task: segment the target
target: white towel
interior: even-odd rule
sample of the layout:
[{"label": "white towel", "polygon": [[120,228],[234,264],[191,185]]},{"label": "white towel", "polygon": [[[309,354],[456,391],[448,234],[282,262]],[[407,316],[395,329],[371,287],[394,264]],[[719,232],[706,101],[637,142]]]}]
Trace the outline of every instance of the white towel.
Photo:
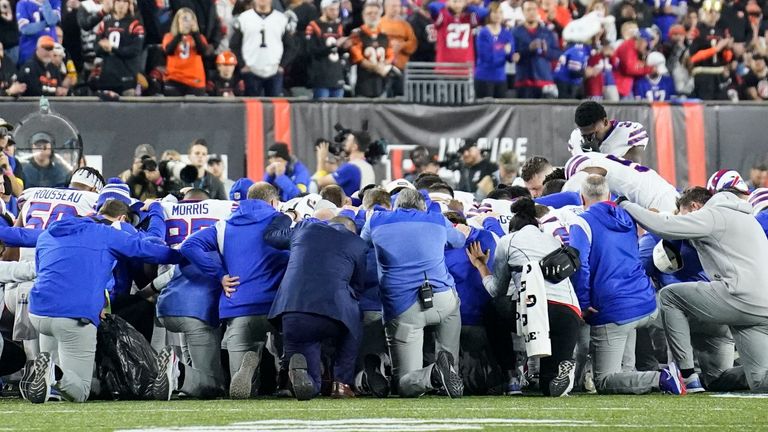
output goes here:
[{"label": "white towel", "polygon": [[549,336],[549,324],[545,281],[538,262],[532,261],[524,266],[521,282],[520,294],[518,299],[516,319],[517,323],[517,334],[524,337],[527,357],[545,357],[551,355],[551,344]]}]

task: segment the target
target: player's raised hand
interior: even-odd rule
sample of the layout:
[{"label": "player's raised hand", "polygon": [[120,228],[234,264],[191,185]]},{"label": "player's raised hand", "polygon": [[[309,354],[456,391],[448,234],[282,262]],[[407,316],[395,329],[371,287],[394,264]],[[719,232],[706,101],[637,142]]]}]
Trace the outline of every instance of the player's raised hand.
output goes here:
[{"label": "player's raised hand", "polygon": [[151,205],[152,204],[159,201],[159,199],[154,198],[150,198],[145,200],[143,205],[140,210],[143,211],[148,211]]},{"label": "player's raised hand", "polygon": [[239,285],[239,277],[235,276],[226,275],[223,276],[221,281],[222,287],[226,297],[231,297],[232,293],[237,291],[236,287]]}]

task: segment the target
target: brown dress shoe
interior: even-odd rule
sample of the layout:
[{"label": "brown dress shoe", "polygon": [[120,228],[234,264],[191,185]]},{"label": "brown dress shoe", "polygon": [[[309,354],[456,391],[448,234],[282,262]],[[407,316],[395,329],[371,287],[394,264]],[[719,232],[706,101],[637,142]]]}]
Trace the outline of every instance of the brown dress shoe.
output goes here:
[{"label": "brown dress shoe", "polygon": [[342,399],[349,398],[355,398],[355,393],[349,385],[339,382],[333,382],[333,389],[331,395],[332,398]]}]

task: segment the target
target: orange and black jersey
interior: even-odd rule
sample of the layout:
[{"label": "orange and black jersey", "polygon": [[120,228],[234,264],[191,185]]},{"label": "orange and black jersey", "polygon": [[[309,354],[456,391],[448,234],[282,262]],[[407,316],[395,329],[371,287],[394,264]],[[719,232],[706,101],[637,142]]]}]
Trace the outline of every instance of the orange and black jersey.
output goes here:
[{"label": "orange and black jersey", "polygon": [[229,79],[225,79],[219,76],[218,72],[212,72],[210,81],[208,79],[206,91],[211,96],[242,96],[245,92],[244,82],[239,77],[235,76]]},{"label": "orange and black jersey", "polygon": [[143,50],[144,34],[144,28],[137,17],[125,17],[119,21],[111,15],[107,15],[97,28],[97,39],[102,40],[109,40],[112,48],[110,52],[105,51],[101,46],[97,45],[96,50],[97,56],[103,59],[102,67],[98,85],[100,89],[114,90],[119,92],[136,86],[136,76],[140,71],[138,58]]},{"label": "orange and black jersey", "polygon": [[309,71],[310,85],[314,88],[341,88],[344,84],[344,67],[341,56],[341,51],[337,46],[338,40],[343,37],[343,27],[340,20],[329,22],[318,19],[310,22],[305,31],[307,52],[310,57],[310,66]]},{"label": "orange and black jersey", "polygon": [[[389,41],[386,35],[364,25],[353,31],[350,37],[352,42],[350,49],[350,58],[353,64],[359,64],[366,60],[371,63],[376,64],[391,64],[394,58],[393,50],[389,46]],[[383,93],[385,86],[385,79],[378,74],[359,65],[357,73],[356,95],[366,97],[378,97]]]},{"label": "orange and black jersey", "polygon": [[164,36],[162,45],[167,58],[166,79],[178,82],[187,86],[195,88],[203,88],[206,86],[204,65],[202,56],[205,52],[208,45],[206,39],[198,31],[187,35],[180,34],[174,35],[169,33]]}]

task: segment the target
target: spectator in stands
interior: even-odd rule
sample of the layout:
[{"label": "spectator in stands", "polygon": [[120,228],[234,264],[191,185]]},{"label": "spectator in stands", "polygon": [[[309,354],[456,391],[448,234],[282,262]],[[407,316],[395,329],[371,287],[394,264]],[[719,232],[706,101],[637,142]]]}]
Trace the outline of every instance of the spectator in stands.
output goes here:
[{"label": "spectator in stands", "polygon": [[584,79],[596,73],[588,64],[592,49],[585,35],[575,34],[571,35],[567,29],[563,36],[565,41],[568,43],[567,48],[559,58],[554,71],[554,77],[558,90],[558,97],[561,99],[582,99],[584,95]]},{"label": "spectator in stands", "polygon": [[750,0],[747,4],[745,9],[748,17],[749,25],[747,32],[748,38],[747,36],[746,46],[758,47],[765,44],[760,39],[764,38],[768,29],[768,24],[763,19],[764,15],[759,4],[752,0]]},{"label": "spectator in stands", "polygon": [[[381,19],[379,26],[381,31],[386,34],[389,41],[389,45],[393,52],[394,56],[393,64],[399,71],[403,72],[410,57],[416,50],[417,46],[417,39],[413,29],[408,22],[402,18],[402,4],[401,0],[384,0],[384,15]],[[395,74],[390,81],[390,96],[399,96],[403,94],[403,83],[400,75]]]},{"label": "spectator in stands", "polygon": [[643,62],[643,58],[652,47],[651,45],[654,39],[651,29],[644,28],[639,30],[633,37],[622,42],[616,50],[612,59],[613,71],[619,95],[622,99],[632,99],[632,87],[635,79],[646,75],[654,71],[654,68],[647,65]]},{"label": "spectator in stands", "polygon": [[502,25],[503,16],[498,1],[490,2],[487,24],[480,29],[476,36],[477,59],[475,71],[475,94],[477,98],[505,98],[507,89],[506,72],[506,63],[510,62],[519,57],[515,52],[514,38],[510,30]]},{"label": "spectator in stands", "polygon": [[7,56],[2,43],[0,43],[0,96],[19,96],[26,91],[26,84],[17,81],[17,67],[13,60],[8,57]]},{"label": "spectator in stands", "polygon": [[133,0],[114,0],[114,6],[110,14],[105,16],[97,28],[98,45],[96,53],[102,60],[101,70],[95,83],[96,89],[110,91],[127,96],[135,95],[136,81],[137,74],[141,71],[140,58],[143,49],[144,39],[144,28],[139,18],[135,13],[135,4]]},{"label": "spectator in stands", "polygon": [[633,93],[636,99],[644,100],[652,102],[657,101],[667,101],[676,96],[676,93],[673,79],[669,76],[665,57],[659,52],[652,52],[647,56],[646,63],[648,66],[654,68],[652,72],[645,76],[635,80],[633,87]]},{"label": "spectator in stands", "polygon": [[15,18],[14,9],[10,0],[0,0],[0,43],[5,49],[6,57],[12,60],[14,64],[18,63],[19,47],[19,29]]},{"label": "spectator in stands", "polygon": [[243,96],[245,89],[243,80],[235,76],[235,71],[237,64],[237,57],[230,51],[224,51],[216,57],[216,70],[209,79],[207,86],[207,91],[210,96],[217,96],[228,97]]},{"label": "spectator in stands", "polygon": [[189,147],[188,157],[190,165],[194,166],[197,170],[197,179],[190,185],[195,188],[202,189],[208,192],[211,199],[217,199],[226,200],[228,196],[221,181],[206,170],[208,158],[208,149],[207,142],[203,139],[195,139]]},{"label": "spectator in stands", "polygon": [[101,21],[104,15],[110,13],[114,5],[114,0],[102,0],[98,2],[95,0],[85,0],[80,2],[77,12],[77,22],[80,29],[80,35],[81,53],[83,64],[81,65],[83,70],[86,74],[93,70],[96,57],[96,49],[98,40],[96,31],[98,25]]},{"label": "spectator in stands", "polygon": [[264,181],[269,183],[276,187],[280,195],[282,201],[287,201],[295,197],[307,192],[310,181],[310,175],[303,163],[291,155],[287,144],[278,142],[269,147],[267,156],[269,164],[265,171]]},{"label": "spectator in stands", "polygon": [[204,37],[208,44],[212,47],[218,46],[222,36],[221,27],[217,14],[216,6],[213,1],[205,0],[169,0],[170,6],[174,14],[177,14],[181,9],[186,8],[190,9],[196,17],[196,21],[199,27],[199,31],[202,37]]},{"label": "spectator in stands", "polygon": [[416,51],[411,55],[410,60],[417,62],[435,62],[435,46],[437,37],[434,25],[428,9],[428,4],[433,0],[418,0],[419,7],[415,8],[407,20],[413,30],[417,40],[417,44]]},{"label": "spectator in stands", "polygon": [[43,36],[38,40],[35,55],[21,67],[18,78],[19,82],[26,85],[26,90],[22,95],[29,96],[62,96],[66,95],[67,91],[62,85],[64,78],[63,74],[52,63],[55,44],[54,40],[49,36]]},{"label": "spectator in stands", "polygon": [[434,27],[437,33],[436,58],[437,63],[475,63],[475,53],[473,41],[471,36],[474,28],[479,26],[487,14],[488,11],[473,4],[468,5],[466,0],[448,0],[447,4],[435,1],[429,4],[430,13],[434,21]]},{"label": "spectator in stands", "polygon": [[686,0],[661,0],[653,3],[653,24],[659,29],[661,37],[661,41],[664,42],[668,39],[668,34],[669,30],[679,19],[686,12]]},{"label": "spectator in stands", "polygon": [[389,38],[381,32],[380,24],[381,14],[381,6],[376,0],[366,1],[363,11],[364,25],[353,31],[350,37],[350,59],[352,63],[357,65],[357,81],[354,93],[358,96],[373,98],[382,96],[385,90],[386,79],[392,70],[394,58],[394,53],[389,44]]},{"label": "spectator in stands", "polygon": [[543,191],[543,182],[547,175],[551,173],[554,169],[550,163],[546,158],[539,156],[533,156],[525,161],[522,168],[521,175],[526,187],[530,192],[533,198],[537,198],[540,197]]},{"label": "spectator in stands", "polygon": [[51,64],[59,73],[62,78],[60,86],[67,90],[65,95],[69,93],[70,89],[75,85],[77,77],[76,70],[71,77],[69,73],[70,67],[74,72],[74,65],[71,60],[67,60],[65,49],[60,43],[56,43],[52,52]]},{"label": "spectator in stands", "polygon": [[675,24],[669,29],[668,38],[661,48],[661,52],[666,56],[667,62],[667,67],[674,82],[675,89],[678,94],[689,95],[693,93],[694,87],[693,79],[687,66],[689,59],[689,49],[690,41],[687,35],[688,33],[683,25],[679,24]]},{"label": "spectator in stands", "polygon": [[164,196],[162,185],[162,178],[160,175],[157,162],[150,155],[146,155],[141,158],[141,165],[138,173],[131,176],[126,183],[129,188],[131,197],[143,201],[150,199],[158,198]]},{"label": "spectator in stands", "polygon": [[523,3],[523,11],[525,18],[525,23],[521,26],[516,27],[513,31],[516,47],[520,57],[516,67],[516,81],[515,86],[518,92],[518,97],[536,99],[544,97],[556,97],[556,87],[553,80],[551,63],[557,60],[561,54],[556,35],[545,26],[539,22],[538,7],[534,1],[528,0]]},{"label": "spectator in stands", "polygon": [[641,0],[624,0],[619,2],[615,2],[610,14],[616,17],[616,27],[620,29],[625,22],[636,22],[639,27],[648,27],[652,25],[653,13],[650,8],[650,6]]},{"label": "spectator in stands", "polygon": [[693,65],[692,74],[694,78],[694,96],[706,100],[728,100],[727,90],[730,80],[727,66],[733,58],[732,48],[734,39],[727,36],[726,30],[716,26],[720,18],[719,6],[720,2],[706,2],[699,11],[700,21],[697,29],[698,35],[693,41],[690,47],[690,61]]},{"label": "spectator in stands", "polygon": [[207,170],[213,177],[219,179],[224,186],[224,190],[228,197],[232,188],[235,182],[226,176],[226,167],[222,159],[219,155],[215,154],[208,158],[207,166]]},{"label": "spectator in stands", "polygon": [[461,156],[463,165],[457,190],[474,193],[479,192],[483,197],[494,188],[494,174],[498,169],[497,165],[483,157],[482,153],[474,141],[469,141],[460,148],[457,152]]},{"label": "spectator in stands", "polygon": [[560,35],[565,27],[573,19],[568,8],[562,5],[556,0],[541,0],[541,5],[538,11],[540,19],[550,30],[554,31],[555,34]]},{"label": "spectator in stands", "polygon": [[500,3],[500,7],[502,12],[505,26],[511,28],[521,25],[526,21],[522,9],[522,0],[507,0]]},{"label": "spectator in stands", "polygon": [[42,187],[63,187],[68,185],[67,181],[72,167],[64,167],[62,163],[54,155],[52,148],[55,142],[53,137],[47,133],[43,132],[39,132],[31,136],[30,142],[33,152],[33,156],[24,166],[25,184],[25,188]]},{"label": "spectator in stands", "polygon": [[181,8],[174,16],[171,26],[171,31],[163,37],[163,49],[167,58],[167,62],[163,93],[167,96],[183,96],[187,95],[204,96],[206,85],[205,72],[202,57],[212,51],[205,37],[201,33],[194,12],[188,8]]},{"label": "spectator in stands", "polygon": [[262,96],[273,97],[282,95],[283,87],[283,70],[291,61],[294,54],[292,47],[291,31],[288,18],[282,13],[273,9],[270,0],[254,0],[253,6],[238,16],[235,22],[235,33],[230,44],[233,50],[238,57],[239,63],[243,65],[241,72],[245,84],[246,96]]},{"label": "spectator in stands", "polygon": [[56,42],[56,26],[61,20],[61,0],[20,0],[16,6],[16,17],[20,33],[19,46],[19,53],[18,64],[24,64],[34,56],[38,39],[43,36],[49,36]]},{"label": "spectator in stands", "polygon": [[323,16],[310,22],[306,29],[306,46],[310,61],[309,74],[309,83],[313,91],[314,99],[329,98],[341,98],[344,94],[344,66],[341,56],[343,47],[347,39],[343,34],[343,27],[339,18],[340,6],[339,0],[325,0],[321,3]]},{"label": "spectator in stands", "polygon": [[742,90],[742,98],[746,100],[752,100],[761,101],[768,100],[768,69],[766,66],[766,60],[764,56],[760,54],[754,54],[752,57],[752,64],[750,70],[743,79]]}]

